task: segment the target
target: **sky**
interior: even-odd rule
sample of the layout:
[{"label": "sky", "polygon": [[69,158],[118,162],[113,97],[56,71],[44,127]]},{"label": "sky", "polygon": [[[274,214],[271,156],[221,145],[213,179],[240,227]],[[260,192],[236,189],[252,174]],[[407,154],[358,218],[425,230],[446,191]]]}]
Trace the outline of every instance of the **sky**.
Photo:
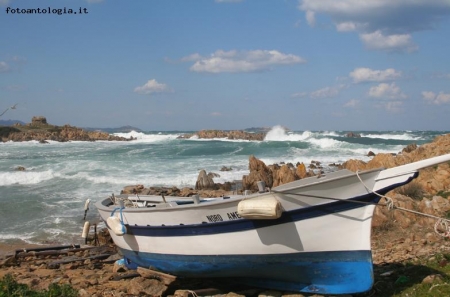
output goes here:
[{"label": "sky", "polygon": [[280,125],[296,131],[313,130],[450,130],[450,0],[164,0],[94,0],[0,0],[0,113],[17,103],[16,108],[7,110],[0,120],[14,119],[29,123],[33,116],[45,116],[50,124],[102,128],[129,125],[149,131],[220,129],[229,130]]}]

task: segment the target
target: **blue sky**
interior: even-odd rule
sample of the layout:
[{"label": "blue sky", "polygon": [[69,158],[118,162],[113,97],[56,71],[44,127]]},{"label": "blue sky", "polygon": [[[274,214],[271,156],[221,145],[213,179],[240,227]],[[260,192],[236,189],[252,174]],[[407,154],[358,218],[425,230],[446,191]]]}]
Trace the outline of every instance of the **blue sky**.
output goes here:
[{"label": "blue sky", "polygon": [[[1,120],[14,119],[29,122],[34,115],[45,116],[50,124],[86,127],[115,127],[130,125],[146,130],[240,129],[281,125],[295,130],[450,130],[448,119],[450,111],[450,1],[446,0],[233,0],[168,0],[164,1],[84,0],[50,1],[0,0],[0,112],[18,102],[17,108],[6,111]],[[48,9],[52,11],[73,9],[77,14],[41,13]],[[24,10],[40,8],[40,13],[28,14]]]}]

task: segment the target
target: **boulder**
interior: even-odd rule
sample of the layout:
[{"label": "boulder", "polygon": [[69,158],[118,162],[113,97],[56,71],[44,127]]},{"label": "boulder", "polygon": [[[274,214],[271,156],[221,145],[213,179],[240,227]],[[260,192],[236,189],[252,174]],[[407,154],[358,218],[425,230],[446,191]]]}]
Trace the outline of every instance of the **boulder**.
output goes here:
[{"label": "boulder", "polygon": [[358,138],[362,136],[361,135],[357,133],[352,132],[348,132],[347,134],[346,132],[346,137]]},{"label": "boulder", "polygon": [[307,172],[306,167],[304,163],[298,163],[296,169],[296,173],[297,177],[299,177],[301,179],[307,177]]},{"label": "boulder", "polygon": [[410,153],[416,149],[417,149],[417,144],[413,143],[408,145],[402,150],[402,153]]},{"label": "boulder", "polygon": [[287,183],[294,181],[298,179],[296,175],[295,176],[295,171],[291,169],[288,165],[282,165],[280,169],[273,172],[273,184],[272,186],[274,187]]},{"label": "boulder", "polygon": [[121,192],[121,194],[141,194],[143,191],[144,190],[144,186],[140,184],[136,185],[133,185],[125,186]]},{"label": "boulder", "polygon": [[350,170],[355,172],[359,170],[365,170],[367,166],[367,164],[363,161],[354,159],[350,159],[342,164],[340,167],[346,169]]},{"label": "boulder", "polygon": [[249,158],[249,171],[250,171],[248,175],[244,175],[242,181],[244,190],[251,190],[256,193],[258,190],[257,181],[263,181],[267,187],[271,188],[273,185],[273,180],[272,171],[269,167],[265,165],[265,163],[255,157],[252,154]]},{"label": "boulder", "polygon": [[211,175],[208,175],[205,170],[201,170],[198,177],[195,185],[195,189],[198,190],[212,190],[216,189],[216,187]]}]

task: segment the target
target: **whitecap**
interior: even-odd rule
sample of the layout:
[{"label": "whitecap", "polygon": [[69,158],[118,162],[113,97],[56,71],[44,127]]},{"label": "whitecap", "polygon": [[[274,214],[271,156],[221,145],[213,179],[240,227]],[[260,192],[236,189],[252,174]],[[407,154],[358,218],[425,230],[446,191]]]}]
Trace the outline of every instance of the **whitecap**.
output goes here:
[{"label": "whitecap", "polygon": [[147,134],[142,132],[138,132],[133,130],[134,131],[132,131],[128,133],[114,133],[113,135],[126,138],[129,139],[132,137],[134,143],[138,142],[139,143],[148,143],[165,141],[170,140],[176,139],[182,134],[164,134],[160,132],[156,134]]},{"label": "whitecap", "polygon": [[313,133],[309,131],[305,131],[300,134],[291,131],[288,133],[285,128],[282,128],[284,127],[277,125],[279,126],[274,126],[266,135],[264,139],[264,141],[302,141],[309,138],[313,135]]},{"label": "whitecap", "polygon": [[34,171],[24,171],[4,172],[0,172],[0,186],[5,186],[17,184],[27,185],[34,184],[38,184],[44,181],[50,180],[55,177],[53,170],[40,171],[42,172]]}]

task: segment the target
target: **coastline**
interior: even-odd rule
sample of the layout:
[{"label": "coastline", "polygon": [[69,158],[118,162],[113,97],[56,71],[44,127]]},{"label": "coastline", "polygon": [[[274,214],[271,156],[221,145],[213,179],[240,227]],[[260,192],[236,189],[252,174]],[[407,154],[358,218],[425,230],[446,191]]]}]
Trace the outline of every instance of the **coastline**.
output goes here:
[{"label": "coastline", "polygon": [[[434,219],[418,217],[413,215],[390,211],[382,207],[376,207],[372,227],[372,245],[373,261],[375,269],[375,279],[393,283],[398,279],[398,273],[393,275],[397,277],[390,279],[383,276],[388,268],[394,270],[407,265],[404,263],[436,258],[450,251],[450,246],[447,239],[434,232]],[[137,282],[146,283],[147,288],[158,288],[163,291],[161,282],[154,280],[150,281],[132,271],[118,271],[112,262],[105,262],[87,259],[78,263],[67,263],[56,269],[48,269],[46,262],[55,260],[30,256],[20,262],[18,266],[4,266],[0,268],[0,277],[8,273],[12,273],[20,283],[28,284],[38,288],[43,288],[56,280],[61,284],[69,284],[78,290],[81,296],[113,296],[118,292],[128,294],[133,290],[132,286],[137,286]],[[445,163],[438,166],[421,171],[420,175],[416,182],[424,188],[426,194],[419,199],[410,197],[404,192],[392,192],[388,195],[396,204],[430,214],[446,217],[450,212],[450,200],[448,194],[450,190],[450,164]],[[398,154],[377,154],[368,163],[357,160],[348,160],[343,166],[350,169],[361,168],[368,169],[374,167],[390,167],[427,157],[438,155],[450,152],[450,133],[437,138],[432,142]],[[49,244],[28,244],[19,240],[11,240],[10,243],[0,242],[0,262],[7,255],[14,254],[16,250],[53,246]],[[185,288],[195,288],[196,284],[187,282]],[[79,252],[78,257],[87,258],[87,253]],[[214,285],[221,286],[220,280]],[[123,277],[120,281],[111,280]],[[133,274],[133,278],[125,278]],[[108,292],[103,295],[100,292]]]}]

